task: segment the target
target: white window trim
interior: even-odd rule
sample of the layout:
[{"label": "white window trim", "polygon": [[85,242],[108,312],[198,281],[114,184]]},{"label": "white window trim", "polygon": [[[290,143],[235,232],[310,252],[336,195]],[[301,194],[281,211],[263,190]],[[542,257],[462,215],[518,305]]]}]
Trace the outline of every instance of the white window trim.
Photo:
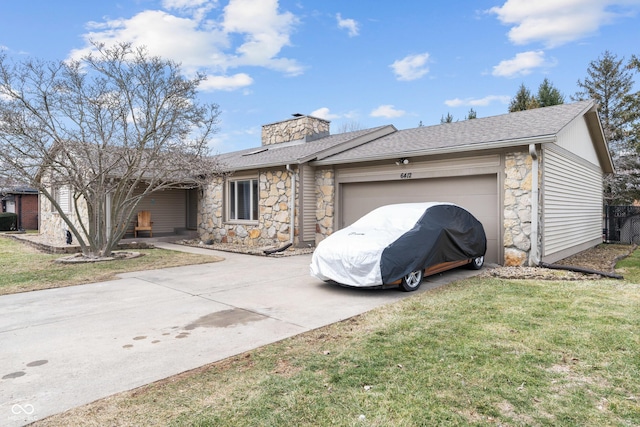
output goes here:
[{"label": "white window trim", "polygon": [[[226,195],[225,200],[226,207],[225,212],[225,222],[231,224],[256,224],[259,222],[259,218],[249,219],[235,219],[231,218],[231,205],[233,201],[231,199],[231,185],[241,181],[256,181],[258,194],[254,196],[257,198],[257,203],[259,203],[259,177],[255,175],[248,175],[246,176],[235,176],[231,180],[231,178],[226,181],[225,186]],[[250,201],[252,204],[254,199],[253,190],[253,185],[250,185]],[[259,216],[259,211],[258,206],[251,206],[250,212],[253,213],[254,207]],[[235,212],[238,212],[237,205],[237,200],[235,200],[236,206]]]}]

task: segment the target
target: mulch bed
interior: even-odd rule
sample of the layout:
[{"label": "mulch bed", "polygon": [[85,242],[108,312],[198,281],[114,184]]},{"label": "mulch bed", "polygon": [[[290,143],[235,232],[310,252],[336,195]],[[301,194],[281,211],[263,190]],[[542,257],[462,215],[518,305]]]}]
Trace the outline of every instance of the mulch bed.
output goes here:
[{"label": "mulch bed", "polygon": [[[636,245],[602,244],[556,262],[552,265],[560,267],[574,267],[606,273],[615,273],[615,266],[617,262],[627,256],[636,249]],[[589,274],[558,269],[554,269],[538,267],[501,267],[490,268],[483,272],[481,276],[488,277],[497,277],[507,279],[557,280],[596,280],[604,278],[599,274]]]}]

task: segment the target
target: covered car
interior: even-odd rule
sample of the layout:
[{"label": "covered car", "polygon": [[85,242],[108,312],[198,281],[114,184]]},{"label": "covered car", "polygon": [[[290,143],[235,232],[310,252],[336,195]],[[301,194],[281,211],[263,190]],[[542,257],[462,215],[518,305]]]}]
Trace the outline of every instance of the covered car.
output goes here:
[{"label": "covered car", "polygon": [[483,226],[473,215],[463,208],[451,203],[433,202],[428,203],[408,203],[383,206],[370,212],[346,228],[337,231],[319,243],[313,254],[310,269],[311,275],[321,280],[348,286],[367,287],[398,285],[406,292],[418,289],[424,275],[432,274],[467,264],[476,270],[482,267],[487,245],[486,237]]}]

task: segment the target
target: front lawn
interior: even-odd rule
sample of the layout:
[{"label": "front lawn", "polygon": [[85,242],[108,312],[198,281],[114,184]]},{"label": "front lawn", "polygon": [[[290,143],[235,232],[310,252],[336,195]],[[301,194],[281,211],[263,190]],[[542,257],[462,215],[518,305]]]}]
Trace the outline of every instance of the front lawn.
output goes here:
[{"label": "front lawn", "polygon": [[496,426],[623,426],[640,425],[640,284],[640,258],[637,252],[621,264],[630,280],[544,281],[473,278],[410,297],[398,303],[192,371],[49,418],[37,425],[312,426],[336,425],[343,426]]},{"label": "front lawn", "polygon": [[135,250],[145,255],[136,259],[77,264],[63,264],[52,262],[56,259],[67,255],[54,255],[41,252],[24,243],[2,236],[0,240],[0,295],[43,289],[75,285],[114,279],[117,274],[126,272],[204,263],[216,261],[220,258],[204,255],[200,255],[156,249]]}]

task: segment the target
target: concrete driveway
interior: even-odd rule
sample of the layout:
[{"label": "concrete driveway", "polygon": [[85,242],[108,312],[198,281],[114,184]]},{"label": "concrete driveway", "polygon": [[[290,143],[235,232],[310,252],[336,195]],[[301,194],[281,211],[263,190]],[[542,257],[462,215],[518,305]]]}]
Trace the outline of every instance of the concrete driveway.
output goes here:
[{"label": "concrete driveway", "polygon": [[[0,296],[0,425],[22,425],[119,392],[131,389],[310,330],[345,319],[411,295],[394,289],[382,290],[349,289],[325,284],[309,276],[310,255],[277,258],[225,253],[160,243],[156,245],[171,249],[196,251],[224,257],[223,262],[122,274],[118,280],[79,286]],[[425,280],[419,292],[474,274],[467,270],[455,270]]]}]

